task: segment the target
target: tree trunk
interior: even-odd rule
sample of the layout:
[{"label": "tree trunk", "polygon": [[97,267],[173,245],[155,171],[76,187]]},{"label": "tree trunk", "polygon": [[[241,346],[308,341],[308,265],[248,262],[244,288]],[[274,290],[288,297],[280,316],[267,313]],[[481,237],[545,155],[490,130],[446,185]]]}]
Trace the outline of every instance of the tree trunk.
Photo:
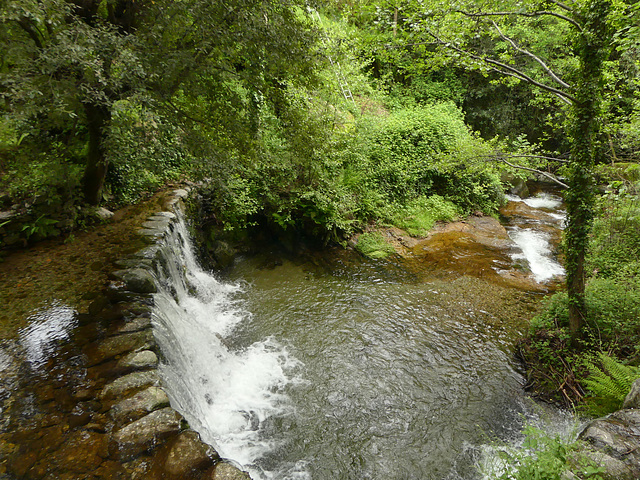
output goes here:
[{"label": "tree trunk", "polygon": [[573,106],[572,145],[568,183],[569,187],[566,197],[568,222],[565,234],[566,241],[567,287],[569,302],[569,327],[574,342],[579,338],[581,329],[586,318],[585,287],[585,260],[593,216],[594,194],[593,170],[595,151],[595,141],[598,128],[599,101],[602,96],[602,77],[603,63],[607,58],[610,50],[609,45],[608,17],[611,6],[610,0],[592,0],[585,5],[581,15],[582,30],[579,34],[576,46],[576,54],[580,61],[580,67]]},{"label": "tree trunk", "polygon": [[86,103],[84,107],[87,118],[88,129],[89,133],[89,145],[85,170],[83,180],[83,186],[85,201],[92,205],[98,205],[102,198],[102,194],[108,167],[108,160],[106,159],[103,139],[105,127],[108,125],[111,115],[109,108],[105,106]]}]

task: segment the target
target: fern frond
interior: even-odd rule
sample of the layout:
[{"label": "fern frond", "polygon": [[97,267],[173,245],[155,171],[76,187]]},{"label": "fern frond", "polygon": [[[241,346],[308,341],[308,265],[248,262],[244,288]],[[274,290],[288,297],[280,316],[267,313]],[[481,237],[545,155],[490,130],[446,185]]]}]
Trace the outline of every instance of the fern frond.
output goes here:
[{"label": "fern frond", "polygon": [[585,385],[596,399],[601,399],[606,400],[616,408],[620,407],[629,391],[633,382],[640,377],[640,368],[625,365],[610,356],[599,352],[598,359],[599,366],[592,361],[588,361],[585,366],[589,372],[589,377],[583,381]]}]

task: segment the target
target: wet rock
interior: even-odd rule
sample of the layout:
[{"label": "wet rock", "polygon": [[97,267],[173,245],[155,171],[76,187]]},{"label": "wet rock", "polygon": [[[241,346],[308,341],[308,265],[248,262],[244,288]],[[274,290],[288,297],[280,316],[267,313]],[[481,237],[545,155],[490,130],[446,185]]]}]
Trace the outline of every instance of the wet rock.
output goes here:
[{"label": "wet rock", "polygon": [[582,440],[588,442],[596,453],[592,452],[590,456],[596,460],[600,457],[606,461],[604,465],[607,469],[606,475],[610,478],[618,480],[637,480],[640,476],[640,410],[636,409],[618,410],[607,417],[595,420],[588,424],[578,437]]},{"label": "wet rock", "polygon": [[143,351],[131,353],[120,359],[116,365],[115,369],[119,371],[129,371],[155,368],[158,363],[158,357],[153,351],[147,350],[143,350]]},{"label": "wet rock", "polygon": [[174,475],[178,478],[183,478],[196,471],[205,469],[219,458],[216,452],[210,447],[202,442],[198,434],[191,429],[180,434],[173,443],[166,458],[164,466],[165,471],[170,475]]},{"label": "wet rock", "polygon": [[120,267],[124,269],[137,268],[141,267],[143,268],[147,267],[150,268],[153,266],[153,262],[149,259],[141,258],[128,258],[124,259],[116,260],[115,264]]},{"label": "wet rock", "polygon": [[105,386],[99,395],[99,399],[110,399],[124,396],[127,393],[133,390],[151,386],[157,386],[161,383],[159,377],[156,371],[145,371],[143,372],[137,372],[126,375],[117,379],[113,382]]},{"label": "wet rock", "polygon": [[155,341],[151,330],[143,330],[141,331],[119,335],[108,338],[95,345],[91,345],[84,349],[87,356],[87,365],[90,367],[121,354],[136,351],[147,350],[155,346]]},{"label": "wet rock", "polygon": [[118,424],[122,424],[134,421],[153,411],[169,406],[169,399],[166,393],[159,387],[152,386],[135,394],[131,397],[121,401],[112,407],[111,413],[112,417]]},{"label": "wet rock", "polygon": [[85,412],[73,412],[69,415],[68,422],[69,428],[73,429],[78,427],[87,425],[91,420],[92,416],[90,412],[83,411]]},{"label": "wet rock", "polygon": [[157,292],[155,281],[152,275],[146,270],[142,268],[134,268],[130,269],[120,270],[113,272],[114,276],[125,283],[127,289],[132,292],[141,293],[153,293]]},{"label": "wet rock", "polygon": [[107,438],[99,433],[83,431],[78,431],[68,437],[58,450],[50,457],[45,460],[47,464],[52,463],[62,470],[69,472],[76,472],[76,474],[82,474],[93,471],[102,463],[102,459],[108,457],[107,444]]},{"label": "wet rock", "polygon": [[152,230],[163,230],[163,231],[168,229],[170,224],[170,220],[165,218],[159,220],[148,220],[142,223],[142,227]]},{"label": "wet rock", "polygon": [[136,317],[127,321],[115,329],[114,334],[121,334],[139,332],[143,330],[151,328],[151,320],[149,316],[139,316],[141,317]]},{"label": "wet rock", "polygon": [[163,238],[166,232],[165,228],[159,229],[142,228],[135,231],[137,234],[146,237],[148,237],[150,241],[154,242],[158,239]]},{"label": "wet rock", "polygon": [[233,262],[237,253],[235,249],[230,246],[230,245],[223,241],[218,241],[214,248],[213,255],[217,263],[220,268],[225,268],[231,265]]},{"label": "wet rock", "polygon": [[168,219],[172,220],[177,218],[175,214],[171,212],[167,211],[162,211],[164,212],[158,212],[153,215],[153,216],[149,217],[149,220],[159,220]]},{"label": "wet rock", "polygon": [[99,313],[108,305],[109,301],[106,296],[100,295],[89,304],[88,311],[90,315],[96,315]]},{"label": "wet rock", "polygon": [[638,379],[633,383],[630,391],[625,398],[622,408],[625,409],[640,409],[640,379]]},{"label": "wet rock", "polygon": [[169,407],[152,412],[152,413],[118,430],[113,436],[113,443],[110,448],[113,454],[117,455],[121,458],[131,458],[149,449],[156,447],[163,440],[171,436],[178,434],[181,430],[182,418],[176,411]]},{"label": "wet rock", "polygon": [[98,207],[100,208],[96,208],[92,213],[92,217],[93,216],[99,220],[104,221],[111,219],[114,215],[114,213],[103,207]]},{"label": "wet rock", "polygon": [[248,473],[244,472],[241,470],[226,462],[220,462],[213,467],[207,474],[205,477],[208,480],[252,480]]}]

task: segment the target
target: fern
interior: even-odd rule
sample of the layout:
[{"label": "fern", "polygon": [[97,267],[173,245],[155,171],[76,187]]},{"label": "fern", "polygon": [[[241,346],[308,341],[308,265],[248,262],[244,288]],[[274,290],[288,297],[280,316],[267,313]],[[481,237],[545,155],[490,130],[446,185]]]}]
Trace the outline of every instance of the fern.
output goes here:
[{"label": "fern", "polygon": [[589,372],[589,376],[583,382],[592,395],[589,399],[587,406],[587,410],[594,415],[604,415],[620,408],[634,381],[640,377],[640,368],[626,365],[619,362],[614,358],[602,353],[598,353],[597,364],[589,359],[586,363],[586,367]]}]

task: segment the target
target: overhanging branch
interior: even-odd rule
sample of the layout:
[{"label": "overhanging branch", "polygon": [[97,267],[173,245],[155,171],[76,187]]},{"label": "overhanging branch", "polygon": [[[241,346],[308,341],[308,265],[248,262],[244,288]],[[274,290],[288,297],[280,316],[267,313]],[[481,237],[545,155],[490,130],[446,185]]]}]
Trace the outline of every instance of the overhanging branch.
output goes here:
[{"label": "overhanging branch", "polygon": [[565,15],[556,12],[545,10],[530,12],[504,11],[500,12],[468,12],[460,10],[456,10],[456,12],[471,17],[476,17],[505,16],[521,16],[528,17],[551,16],[561,19],[569,23],[575,27],[581,32],[583,30],[581,25],[573,19]]},{"label": "overhanging branch", "polygon": [[514,77],[531,84],[556,95],[569,104],[576,101],[575,97],[559,89],[537,81],[514,67],[494,59],[478,55],[463,49],[450,42],[446,42],[429,29],[427,33],[433,37],[440,44],[461,54],[491,65],[493,69],[502,74]]}]

